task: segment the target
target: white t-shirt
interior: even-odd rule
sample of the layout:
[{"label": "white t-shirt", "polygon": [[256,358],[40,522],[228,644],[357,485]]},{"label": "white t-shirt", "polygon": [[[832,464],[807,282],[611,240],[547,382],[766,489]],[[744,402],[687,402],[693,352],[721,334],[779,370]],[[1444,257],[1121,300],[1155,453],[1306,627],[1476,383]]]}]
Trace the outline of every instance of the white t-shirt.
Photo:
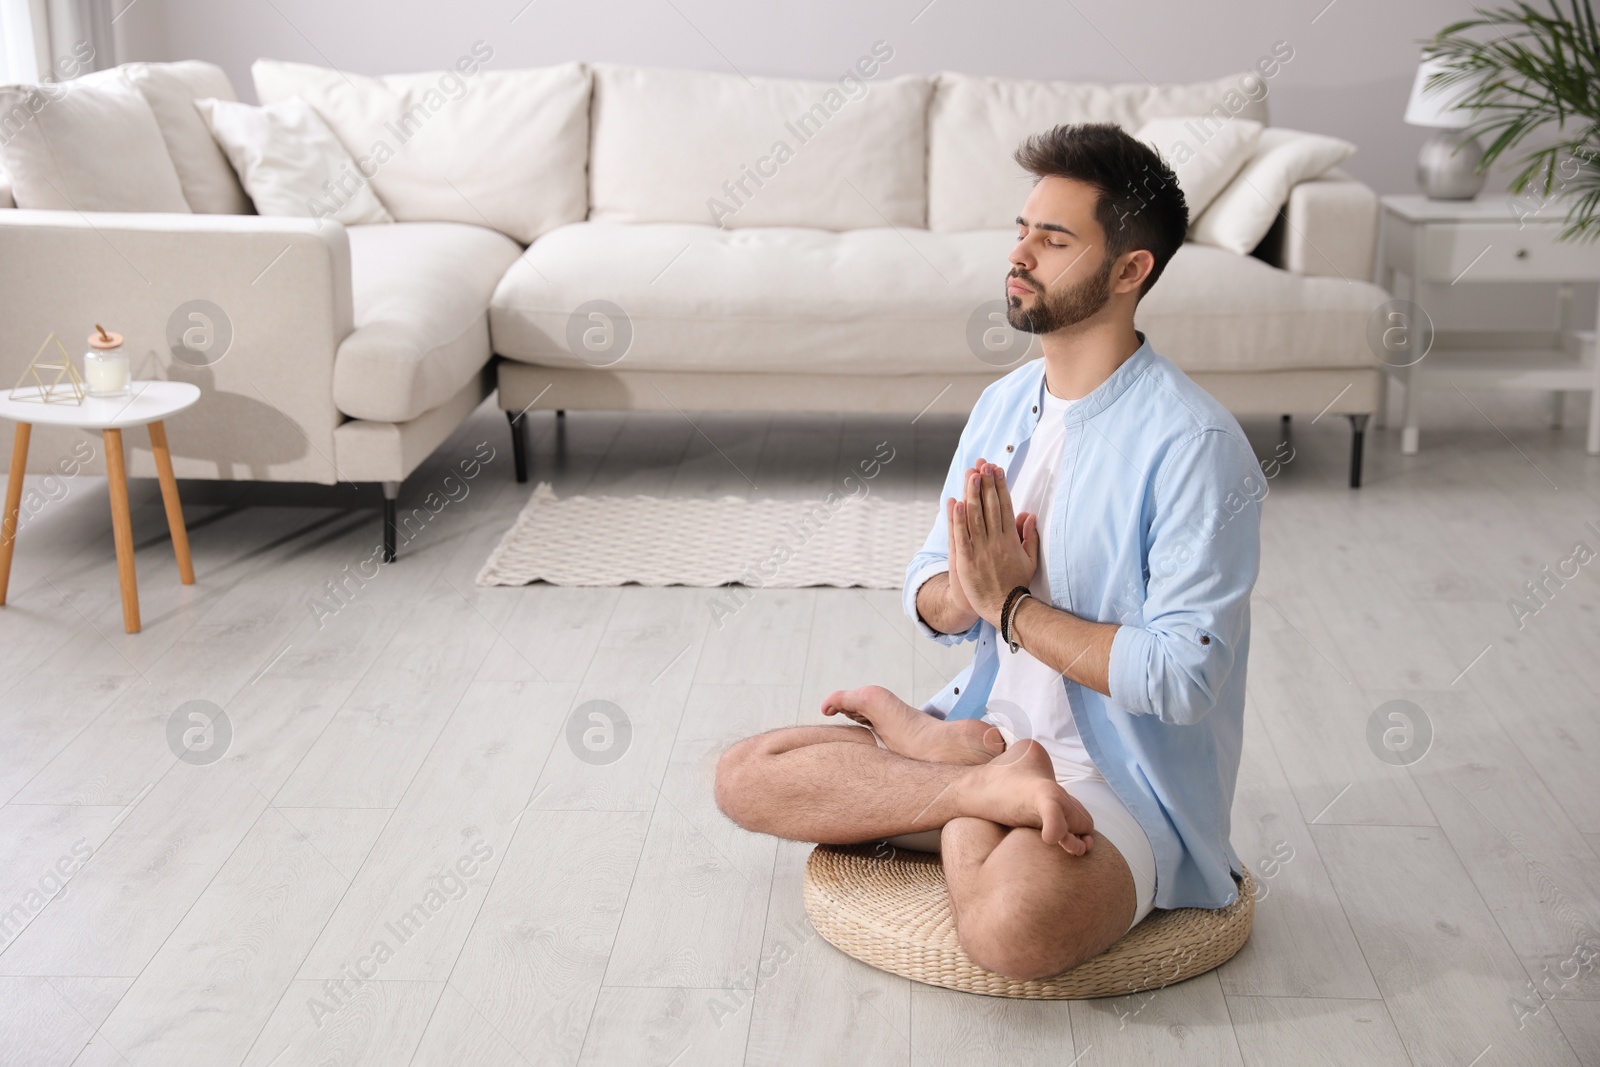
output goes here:
[{"label": "white t-shirt", "polygon": [[[1020,648],[1015,654],[1001,642],[997,676],[990,695],[985,718],[1008,728],[1008,742],[1018,736],[1031,736],[1043,746],[1054,761],[1057,777],[1104,779],[1085,748],[1071,713],[1064,676]],[[1043,411],[1018,470],[1013,468],[1007,479],[1016,513],[1029,512],[1036,516],[1040,552],[1030,589],[1042,603],[1052,604],[1045,548],[1050,542],[1050,516],[1065,443],[1064,415],[1077,401],[1058,398],[1043,387]]]}]

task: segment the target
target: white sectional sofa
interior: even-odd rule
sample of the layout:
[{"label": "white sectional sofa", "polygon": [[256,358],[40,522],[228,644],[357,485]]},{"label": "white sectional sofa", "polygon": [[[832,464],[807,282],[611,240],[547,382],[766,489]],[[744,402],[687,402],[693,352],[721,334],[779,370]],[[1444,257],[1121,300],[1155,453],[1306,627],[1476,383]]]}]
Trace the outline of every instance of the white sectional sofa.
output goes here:
[{"label": "white sectional sofa", "polygon": [[[540,409],[966,412],[981,389],[1027,354],[988,346],[1026,181],[1009,157],[1021,137],[1060,122],[1115,121],[1133,128],[1151,117],[1212,113],[1223,99],[1237,116],[1266,122],[1265,98],[1239,100],[1240,76],[1187,86],[1095,86],[942,75],[891,77],[880,51],[829,83],[600,65],[499,72],[480,54],[471,71],[369,78],[263,60],[253,71],[261,100],[306,99],[360,164],[395,223],[347,226],[325,219],[256,216],[191,100],[235,95],[220,69],[205,63],[137,64],[79,82],[135,86],[149,104],[190,211],[148,210],[138,189],[16,186],[18,208],[0,211],[0,387],[9,386],[50,331],[77,347],[97,321],[123,332],[139,375],[196,381],[204,398],[172,423],[170,441],[179,477],[383,484],[391,537],[399,485],[495,387],[511,422],[519,478],[527,476],[519,415],[537,400]],[[1363,338],[1367,317],[1386,295],[1369,282],[1377,198],[1337,170],[1294,187],[1277,225],[1253,256],[1187,243],[1140,309],[1139,324],[1155,344],[1239,415],[1346,413],[1354,427],[1352,485],[1359,484],[1361,430],[1376,403],[1379,373]],[[231,341],[201,356],[174,340],[195,300],[220,311]],[[48,471],[73,447],[72,434],[37,430],[28,468]],[[6,141],[37,117],[0,92]],[[153,475],[152,458],[131,440],[130,472]],[[63,95],[45,102],[55,122],[73,105]]]}]

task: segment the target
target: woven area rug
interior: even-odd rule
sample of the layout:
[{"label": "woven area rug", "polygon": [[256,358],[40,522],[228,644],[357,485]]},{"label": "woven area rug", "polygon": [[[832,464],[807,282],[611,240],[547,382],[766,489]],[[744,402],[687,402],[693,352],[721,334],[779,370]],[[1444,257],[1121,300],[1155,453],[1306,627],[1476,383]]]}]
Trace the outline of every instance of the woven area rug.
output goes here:
[{"label": "woven area rug", "polygon": [[476,579],[479,586],[520,585],[540,580],[562,586],[671,585],[713,587],[737,583],[753,587],[782,588],[821,586],[900,589],[909,561],[928,535],[939,509],[936,501],[903,502],[837,494],[830,500],[766,500],[583,496],[559,499],[547,483],[540,483],[511,529],[505,534]]}]

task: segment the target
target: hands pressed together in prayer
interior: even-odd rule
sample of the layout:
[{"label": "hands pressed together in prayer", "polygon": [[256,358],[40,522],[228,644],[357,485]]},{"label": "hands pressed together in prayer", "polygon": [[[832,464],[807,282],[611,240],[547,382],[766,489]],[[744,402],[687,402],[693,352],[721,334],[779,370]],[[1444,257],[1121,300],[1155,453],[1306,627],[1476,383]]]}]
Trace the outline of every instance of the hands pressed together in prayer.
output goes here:
[{"label": "hands pressed together in prayer", "polygon": [[[916,602],[919,617],[943,634],[965,634],[981,617],[998,631],[1006,601],[1013,589],[1030,586],[1036,574],[1040,549],[1036,514],[1015,512],[1003,469],[980,457],[964,474],[961,498],[946,498],[949,546],[948,573],[937,573],[920,588]],[[1110,695],[1110,655],[1120,623],[1091,621],[1054,608],[1046,598],[1023,598],[1010,621],[1014,638],[1033,656],[1071,680],[1105,695]]]},{"label": "hands pressed together in prayer", "polygon": [[981,458],[966,472],[963,482],[964,498],[946,498],[950,548],[948,596],[951,608],[962,618],[981,617],[998,628],[1000,612],[1009,593],[1018,586],[1030,586],[1037,567],[1039,544],[1036,515],[1015,512],[1003,469]]}]

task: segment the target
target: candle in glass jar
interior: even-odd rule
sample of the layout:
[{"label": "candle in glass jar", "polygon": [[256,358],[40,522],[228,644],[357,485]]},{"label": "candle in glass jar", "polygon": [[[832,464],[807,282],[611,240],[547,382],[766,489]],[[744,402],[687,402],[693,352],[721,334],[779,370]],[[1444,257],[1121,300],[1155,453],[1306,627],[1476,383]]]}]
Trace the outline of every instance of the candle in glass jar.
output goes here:
[{"label": "candle in glass jar", "polygon": [[90,348],[84,358],[87,393],[90,397],[119,397],[130,393],[131,369],[129,356],[120,349],[124,338],[119,334],[107,331],[97,324],[95,332],[88,337]]}]

